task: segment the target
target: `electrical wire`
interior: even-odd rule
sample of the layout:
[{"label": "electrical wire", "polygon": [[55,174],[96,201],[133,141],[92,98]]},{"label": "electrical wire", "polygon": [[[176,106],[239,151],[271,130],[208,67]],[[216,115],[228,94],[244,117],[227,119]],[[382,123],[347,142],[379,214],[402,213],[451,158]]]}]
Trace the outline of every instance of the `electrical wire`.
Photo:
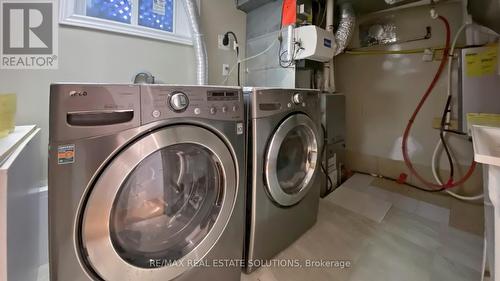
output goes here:
[{"label": "electrical wire", "polygon": [[[321,20],[318,25],[319,27],[323,27],[322,26],[326,18],[326,3],[322,8],[323,11]],[[318,5],[321,6],[321,2],[318,2]]]},{"label": "electrical wire", "polygon": [[221,84],[226,84],[226,83],[231,75],[234,71],[239,63],[241,63],[249,61],[259,57],[262,55],[263,55],[273,48],[276,43],[277,40],[273,40],[272,42],[266,49],[259,53],[255,55],[242,59],[238,60],[236,64],[234,64],[229,73],[227,77],[223,80]]},{"label": "electrical wire", "polygon": [[445,138],[446,133],[444,132],[447,121],[447,117],[450,111],[451,100],[452,96],[450,96],[452,95],[448,96],[447,102],[443,113],[442,116],[440,127],[440,141],[442,144],[446,153],[450,169],[450,172],[449,181],[453,181],[454,179],[454,165],[449,146],[448,145]]},{"label": "electrical wire", "polygon": [[[433,152],[432,160],[431,165],[434,178],[439,184],[443,184],[438,174],[436,165],[438,152],[442,146],[446,148],[446,141],[442,139],[444,139],[447,132],[458,133],[458,132],[448,129],[449,125],[449,115],[451,111],[452,87],[452,76],[453,56],[455,51],[456,45],[461,34],[470,24],[463,24],[457,31],[451,46],[450,53],[450,60],[448,63],[447,92],[447,102],[444,111],[443,119],[441,123],[441,137],[436,146]],[[463,196],[448,190],[446,191],[449,195],[456,198],[460,200],[469,201],[473,201],[481,199],[484,197],[484,193],[474,196]],[[453,169],[453,155],[447,152],[448,159],[452,158],[450,165],[450,169]],[[462,133],[464,135],[468,134]]]},{"label": "electrical wire", "polygon": [[[336,189],[331,178],[327,170],[324,166],[324,162],[322,160],[321,162],[321,168],[327,179],[329,186],[330,187],[327,187],[326,193],[323,195],[326,196]],[[326,151],[327,143],[327,136],[326,138],[327,132],[325,127],[322,123],[321,126],[323,133],[324,138],[323,143],[322,156],[324,156]],[[328,165],[328,157],[326,157],[326,162]]]},{"label": "electrical wire", "polygon": [[[408,139],[415,120],[420,111],[435,87],[443,71],[448,60],[451,37],[450,25],[447,19],[442,16],[437,16],[438,19],[442,21],[446,29],[446,41],[443,58],[435,75],[431,83],[427,89],[424,95],[418,104],[409,121],[403,135],[402,148],[403,156],[405,163],[410,171],[416,178],[427,186],[434,189],[439,189],[443,188],[448,189],[461,185],[471,177],[477,165],[476,161],[473,161],[468,171],[464,177],[457,182],[451,181],[445,184],[435,184],[426,180],[414,168],[408,153]],[[403,180],[408,176],[405,174],[400,174],[400,180]]]},{"label": "electrical wire", "polygon": [[[442,51],[446,48],[444,47],[436,47],[432,48],[422,48],[403,50],[392,50],[394,51],[388,50],[356,50],[352,49],[352,50],[345,51],[346,54],[353,55],[397,55],[402,54],[400,55],[409,54],[419,54],[424,53],[428,50],[430,50],[434,52],[437,51]],[[461,47],[457,47],[457,49],[461,49],[466,47],[464,46],[459,46]]]},{"label": "electrical wire", "polygon": [[240,55],[239,49],[239,45],[237,37],[235,33],[231,31],[228,31],[224,36],[224,38],[229,37],[227,36],[232,35],[234,39],[235,43],[236,46],[235,46],[237,62],[238,71],[237,72],[237,80],[238,86],[241,86],[240,71],[241,73],[241,63],[237,61],[239,61],[239,53]]},{"label": "electrical wire", "polygon": [[378,174],[370,173],[367,172],[355,171],[353,169],[352,173],[355,173],[367,175],[374,177],[392,181],[418,190],[426,192],[435,193],[441,192],[445,190],[445,188],[435,189],[428,189],[419,187],[415,185],[411,184],[407,182],[402,183],[397,179],[390,177]]}]

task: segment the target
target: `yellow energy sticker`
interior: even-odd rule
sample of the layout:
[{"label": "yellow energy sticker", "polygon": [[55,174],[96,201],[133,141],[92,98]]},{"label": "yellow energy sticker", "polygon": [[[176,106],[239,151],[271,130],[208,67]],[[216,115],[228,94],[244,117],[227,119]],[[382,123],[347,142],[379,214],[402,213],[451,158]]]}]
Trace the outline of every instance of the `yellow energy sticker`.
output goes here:
[{"label": "yellow energy sticker", "polygon": [[58,146],[58,152],[57,156],[59,165],[66,164],[70,164],[75,162],[75,146],[76,145],[73,144],[69,145],[64,145]]},{"label": "yellow energy sticker", "polygon": [[497,46],[490,46],[485,50],[481,52],[476,53],[472,53],[466,54],[466,75],[469,77],[477,77],[489,75],[492,75],[496,73],[498,51]]}]

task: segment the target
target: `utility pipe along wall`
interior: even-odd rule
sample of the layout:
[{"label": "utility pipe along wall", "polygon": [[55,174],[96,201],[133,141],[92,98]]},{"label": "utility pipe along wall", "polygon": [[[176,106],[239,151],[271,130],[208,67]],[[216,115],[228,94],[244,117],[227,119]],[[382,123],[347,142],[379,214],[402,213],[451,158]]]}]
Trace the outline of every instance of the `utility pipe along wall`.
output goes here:
[{"label": "utility pipe along wall", "polygon": [[188,18],[192,33],[193,41],[193,45],[195,53],[196,65],[196,80],[198,85],[208,85],[208,59],[206,46],[204,36],[201,31],[199,20],[199,14],[197,5],[196,0],[184,0],[183,2],[188,15]]}]

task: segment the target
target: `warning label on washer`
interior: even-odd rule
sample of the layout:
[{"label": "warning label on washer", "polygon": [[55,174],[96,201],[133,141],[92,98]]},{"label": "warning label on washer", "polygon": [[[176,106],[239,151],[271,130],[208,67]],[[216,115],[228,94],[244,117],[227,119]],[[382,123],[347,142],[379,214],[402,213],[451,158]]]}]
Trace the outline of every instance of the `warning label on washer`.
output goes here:
[{"label": "warning label on washer", "polygon": [[72,144],[70,145],[66,145],[58,146],[58,163],[59,165],[64,164],[70,164],[75,162],[75,146],[76,145]]}]

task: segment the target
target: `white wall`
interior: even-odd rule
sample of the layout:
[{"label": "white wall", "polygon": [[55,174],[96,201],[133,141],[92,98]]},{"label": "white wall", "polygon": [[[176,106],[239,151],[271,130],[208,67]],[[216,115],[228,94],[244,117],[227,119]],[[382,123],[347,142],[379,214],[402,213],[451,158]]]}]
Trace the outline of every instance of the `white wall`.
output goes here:
[{"label": "white wall", "polygon": [[[59,70],[0,70],[0,93],[16,93],[18,97],[17,124],[38,124],[42,129],[42,144],[41,151],[43,158],[47,159],[49,96],[49,85],[54,82],[94,82],[129,83],[136,72],[142,70],[147,70],[153,73],[157,78],[166,83],[187,84],[195,84],[195,62],[192,46],[181,45],[149,39],[87,29],[64,26],[59,26]],[[217,35],[210,32],[232,29],[236,32],[241,33],[242,46],[245,47],[245,14],[236,10],[233,0],[202,0],[202,29],[208,31],[207,37],[209,46],[208,50],[210,67],[209,82],[213,84],[220,82],[221,75],[213,71],[221,71],[222,63],[231,63],[234,59],[234,54],[230,52],[220,52],[213,48],[213,38],[216,44]],[[45,171],[47,164],[45,160],[43,164]]]},{"label": "white wall", "polygon": [[[426,62],[422,60],[422,54],[413,54],[409,55],[341,55],[336,61],[336,81],[338,90],[345,93],[347,97],[347,122],[348,126],[347,147],[352,154],[350,158],[353,168],[370,170],[370,172],[385,172],[392,176],[398,176],[400,172],[408,172],[401,160],[401,137],[411,114],[434,76],[440,61]],[[425,26],[432,26],[432,39],[375,48],[381,50],[400,50],[444,46],[445,30],[441,21],[431,19],[429,15],[430,6],[422,6],[391,12],[387,12],[365,16],[360,19],[362,23],[378,17],[391,19],[396,25],[399,40],[408,40],[425,35]],[[416,120],[411,135],[415,149],[412,154],[412,159],[428,180],[432,180],[430,169],[431,157],[439,135],[437,130],[432,128],[433,119],[441,116],[446,100],[446,71],[437,84],[432,94]],[[462,23],[462,6],[460,2],[454,1],[437,6],[437,11],[449,20],[453,36]],[[451,141],[457,159],[462,166],[468,165],[472,158],[472,145],[461,138],[454,137]],[[475,181],[476,188],[469,189],[468,192],[474,193],[479,187],[481,181]],[[352,46],[359,46],[357,33]],[[447,163],[443,157],[441,162],[443,168],[447,169]],[[415,179],[410,180],[417,183]]]},{"label": "white wall", "polygon": [[[228,51],[218,49],[217,38],[217,34],[224,34],[228,31],[232,31],[237,35],[240,48],[240,57],[244,58],[245,54],[246,38],[246,13],[235,9],[235,0],[201,0],[201,7],[202,11],[201,24],[204,32],[207,45],[207,49],[209,56],[209,84],[221,84],[225,77],[222,76],[222,64],[227,64],[232,67],[236,62],[236,53],[232,50]],[[227,85],[237,85],[237,76],[235,70],[233,74],[227,82]],[[245,64],[241,65],[241,82],[244,86],[245,76]]]},{"label": "white wall", "polygon": [[[424,187],[422,183],[409,173],[408,169],[401,159],[401,137],[412,112],[432,79],[439,65],[439,61],[423,62],[421,53],[409,55],[340,55],[336,61],[336,80],[338,90],[344,92],[347,98],[347,168],[385,175],[396,178],[403,172],[410,175],[408,179],[410,183]],[[432,128],[432,122],[435,117],[440,117],[446,101],[446,73],[439,81],[415,122],[411,135],[418,147],[412,155],[414,166],[427,180],[433,180],[430,164],[433,151],[439,136],[438,131]],[[390,47],[379,47],[374,49],[404,50],[408,49],[439,46],[444,44],[444,28],[441,22],[429,18],[429,6],[406,9],[395,12],[387,12],[361,17],[361,23],[377,17],[390,18],[395,22],[400,41],[424,36],[426,26],[432,26],[432,39],[409,43],[397,44]],[[480,235],[484,234],[483,206],[462,202],[440,193],[428,193],[398,185],[391,190],[416,199],[450,209],[449,226]],[[438,12],[449,19],[453,35],[462,23],[462,7],[460,2],[450,1],[437,6]],[[464,172],[472,157],[472,144],[460,138],[455,137],[450,141],[456,157],[461,165],[459,174]],[[471,179],[463,186],[455,189],[459,194],[476,195],[482,191],[482,180],[481,169],[478,169]],[[442,157],[442,170],[447,170],[447,161]],[[443,176],[448,176],[447,171],[443,171]],[[354,39],[354,47],[359,46]]]}]

